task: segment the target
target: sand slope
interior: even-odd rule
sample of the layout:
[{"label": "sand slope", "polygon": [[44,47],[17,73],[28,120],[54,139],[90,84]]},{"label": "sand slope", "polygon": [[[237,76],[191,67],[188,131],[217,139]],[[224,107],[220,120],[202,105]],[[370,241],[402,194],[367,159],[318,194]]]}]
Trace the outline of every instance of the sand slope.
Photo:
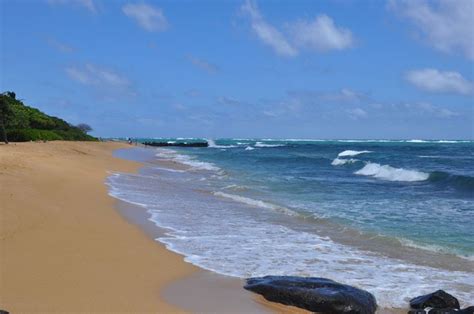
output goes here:
[{"label": "sand slope", "polygon": [[181,257],[168,251],[143,235],[139,229],[125,221],[114,209],[114,200],[107,195],[107,188],[104,183],[108,171],[134,171],[139,167],[138,163],[116,159],[112,155],[112,151],[127,145],[118,143],[45,142],[0,145],[0,307],[11,312],[136,312],[174,312],[178,310],[159,299],[160,291],[163,285],[194,271],[195,267],[182,261]]}]

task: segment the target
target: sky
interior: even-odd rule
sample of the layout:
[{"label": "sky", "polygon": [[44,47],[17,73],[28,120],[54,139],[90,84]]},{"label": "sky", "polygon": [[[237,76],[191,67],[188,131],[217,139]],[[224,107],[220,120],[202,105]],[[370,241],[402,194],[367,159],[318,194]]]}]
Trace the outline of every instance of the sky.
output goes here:
[{"label": "sky", "polygon": [[105,137],[308,138],[315,139],[474,139],[474,0],[434,0],[430,1],[384,0],[201,1],[55,0],[0,0],[0,91],[12,90],[27,104],[76,124],[84,122],[92,126],[94,135]]}]

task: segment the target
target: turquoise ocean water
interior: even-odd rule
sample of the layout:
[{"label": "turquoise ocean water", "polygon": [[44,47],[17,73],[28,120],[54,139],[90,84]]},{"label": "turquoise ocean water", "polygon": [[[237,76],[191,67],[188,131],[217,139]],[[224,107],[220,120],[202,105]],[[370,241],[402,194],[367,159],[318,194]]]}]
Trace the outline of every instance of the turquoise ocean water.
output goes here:
[{"label": "turquoise ocean water", "polygon": [[[112,196],[146,207],[152,221],[168,230],[166,237],[158,239],[196,265],[227,275],[242,277],[271,274],[306,275],[326,277],[359,286],[374,293],[382,306],[402,307],[410,297],[442,288],[456,295],[467,304],[474,294],[474,142],[466,141],[311,140],[222,139],[209,141],[209,148],[141,149],[138,153],[144,155],[149,162],[138,174],[115,174],[108,179]],[[192,141],[192,139],[164,139],[168,141]]]}]

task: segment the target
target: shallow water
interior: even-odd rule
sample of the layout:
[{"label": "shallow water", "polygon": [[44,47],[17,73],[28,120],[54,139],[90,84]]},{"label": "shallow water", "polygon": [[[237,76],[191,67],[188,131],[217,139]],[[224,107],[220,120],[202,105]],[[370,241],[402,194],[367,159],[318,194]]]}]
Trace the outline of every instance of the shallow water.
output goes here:
[{"label": "shallow water", "polygon": [[139,152],[153,160],[138,174],[116,174],[110,177],[111,194],[123,200],[139,204],[147,208],[153,222],[170,230],[167,235],[158,239],[171,249],[185,255],[187,260],[206,269],[238,277],[259,276],[269,274],[306,275],[325,277],[361,287],[375,294],[380,305],[390,307],[404,307],[409,298],[441,288],[455,295],[467,304],[474,293],[474,236],[470,224],[474,219],[474,145],[470,142],[399,142],[297,141],[276,141],[239,139],[212,142],[210,148],[146,149]]}]

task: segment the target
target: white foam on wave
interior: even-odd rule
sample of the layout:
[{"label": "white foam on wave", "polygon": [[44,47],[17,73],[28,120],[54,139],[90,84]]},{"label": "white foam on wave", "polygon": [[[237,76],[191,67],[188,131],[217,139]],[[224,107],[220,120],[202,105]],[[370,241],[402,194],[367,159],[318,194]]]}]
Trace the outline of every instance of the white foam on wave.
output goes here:
[{"label": "white foam on wave", "polygon": [[402,181],[406,182],[423,181],[429,179],[429,173],[427,173],[415,170],[410,170],[402,168],[396,168],[389,165],[381,165],[377,163],[371,163],[369,162],[361,169],[355,172],[355,174],[360,175],[369,176],[380,179],[391,181]]},{"label": "white foam on wave", "polygon": [[193,157],[186,155],[179,154],[175,151],[170,149],[159,149],[155,156],[161,158],[182,164],[188,166],[192,169],[197,170],[218,171],[222,170],[220,168],[211,163],[197,160]]},{"label": "white foam on wave", "polygon": [[273,210],[285,213],[286,214],[291,216],[295,216],[299,214],[290,209],[267,202],[261,200],[257,200],[250,198],[238,195],[225,193],[223,192],[213,192],[214,195],[222,197],[231,199],[238,202],[255,207],[259,207],[261,208]]},{"label": "white foam on wave", "polygon": [[282,144],[268,144],[260,142],[256,142],[255,145],[255,147],[259,147],[261,148],[268,147],[281,147],[286,145]]},{"label": "white foam on wave", "polygon": [[166,235],[157,239],[170,249],[185,256],[185,260],[203,268],[223,274],[242,278],[269,275],[288,275],[325,277],[364,289],[374,294],[380,307],[405,307],[409,299],[414,296],[431,292],[434,287],[442,287],[455,295],[465,307],[472,299],[474,276],[472,272],[452,271],[418,265],[337,243],[327,237],[313,233],[293,229],[280,223],[274,223],[266,217],[273,217],[271,212],[251,208],[256,207],[272,210],[279,209],[277,205],[237,195],[215,192],[219,196],[224,197],[237,202],[233,204],[223,203],[211,195],[196,192],[193,187],[182,183],[172,184],[168,181],[161,183],[165,179],[161,176],[148,176],[133,174],[125,174],[108,177],[115,196],[129,202],[143,202],[151,216],[150,220],[158,226],[168,229]]},{"label": "white foam on wave", "polygon": [[157,170],[171,172],[178,173],[184,173],[185,171],[183,170],[170,168],[158,167],[154,167],[152,168]]},{"label": "white foam on wave", "polygon": [[361,151],[351,150],[346,150],[344,151],[339,153],[338,156],[339,157],[343,157],[356,156],[361,154],[370,153],[371,153],[371,151],[365,150]]},{"label": "white foam on wave", "polygon": [[335,158],[331,163],[331,165],[335,166],[339,166],[341,165],[354,163],[360,161],[357,159],[345,159]]},{"label": "white foam on wave", "polygon": [[248,145],[245,149],[245,150],[250,151],[250,150],[254,150],[256,148],[249,146]]},{"label": "white foam on wave", "polygon": [[234,148],[238,146],[235,145],[217,145],[214,140],[210,139],[207,139],[209,149],[210,148]]},{"label": "white foam on wave", "polygon": [[413,140],[408,140],[405,142],[410,143],[426,143],[429,141],[417,139],[411,139]]}]

